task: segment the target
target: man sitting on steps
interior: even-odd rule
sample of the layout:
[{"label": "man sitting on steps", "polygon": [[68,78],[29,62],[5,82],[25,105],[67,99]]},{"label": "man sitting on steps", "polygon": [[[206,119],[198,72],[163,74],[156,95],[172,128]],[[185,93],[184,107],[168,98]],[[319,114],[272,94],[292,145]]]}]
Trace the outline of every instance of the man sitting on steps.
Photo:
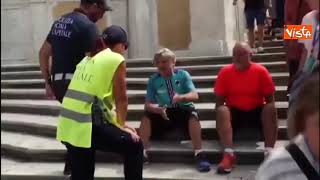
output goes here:
[{"label": "man sitting on steps", "polygon": [[277,136],[277,118],[274,97],[275,88],[274,83],[267,69],[261,65],[251,62],[252,51],[249,45],[245,43],[237,43],[233,50],[233,63],[222,68],[219,73],[216,81],[214,90],[216,95],[217,129],[221,142],[224,148],[224,153],[222,161],[218,164],[218,173],[230,173],[235,163],[236,157],[233,149],[233,130],[238,127],[244,124],[248,124],[258,128],[263,127],[263,132],[265,140],[265,155],[267,155],[274,146]]},{"label": "man sitting on steps", "polygon": [[184,132],[189,132],[192,142],[194,150],[194,155],[197,162],[197,169],[201,172],[206,172],[210,171],[210,163],[205,159],[204,154],[201,149],[201,128],[198,116],[198,113],[195,109],[192,101],[198,100],[198,96],[191,78],[187,71],[175,69],[176,58],[174,53],[167,48],[163,48],[156,53],[154,57],[154,63],[159,71],[150,77],[147,87],[147,93],[145,107],[145,114],[141,121],[140,130],[140,135],[145,148],[144,152],[145,162],[148,161],[147,151],[149,147],[149,140],[151,136],[153,137],[161,135],[177,128],[181,129]]}]

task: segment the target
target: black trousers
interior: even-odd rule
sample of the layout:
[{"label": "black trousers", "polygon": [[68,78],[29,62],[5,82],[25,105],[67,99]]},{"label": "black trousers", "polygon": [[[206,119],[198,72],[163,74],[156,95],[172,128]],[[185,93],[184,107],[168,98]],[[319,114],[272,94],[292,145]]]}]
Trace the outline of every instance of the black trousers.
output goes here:
[{"label": "black trousers", "polygon": [[112,152],[120,154],[124,157],[124,174],[126,180],[142,180],[143,162],[143,145],[141,140],[138,142],[134,142],[131,137],[129,133],[123,131],[117,127],[113,125],[109,124],[103,124],[99,126],[93,125],[92,134],[92,148],[83,148],[75,147],[67,143],[71,159],[71,172],[72,170],[71,179],[74,180],[94,180],[95,160],[95,151],[100,150],[106,152]]},{"label": "black trousers", "polygon": [[63,98],[65,95],[68,88],[68,86],[70,82],[70,80],[60,80],[56,81],[53,81],[52,84],[52,89],[54,93],[57,100],[61,103],[62,103]]},{"label": "black trousers", "polygon": [[[65,95],[68,88],[68,86],[70,82],[70,80],[68,80],[62,79],[64,80],[52,81],[52,89],[54,93],[57,100],[61,103],[62,103],[63,98]],[[65,156],[65,164],[68,170],[70,168],[71,164],[71,159],[68,147],[67,148],[67,152]]]}]

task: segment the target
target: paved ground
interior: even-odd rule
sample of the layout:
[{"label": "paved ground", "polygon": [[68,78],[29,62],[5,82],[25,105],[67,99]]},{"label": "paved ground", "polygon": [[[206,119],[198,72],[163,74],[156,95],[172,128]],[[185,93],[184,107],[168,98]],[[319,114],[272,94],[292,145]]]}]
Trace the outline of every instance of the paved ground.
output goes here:
[{"label": "paved ground", "polygon": [[[244,166],[242,165],[235,168],[233,172],[229,175],[219,175],[215,173],[216,167],[215,165],[212,166],[212,170],[207,173],[198,173],[192,165],[176,164],[149,164],[144,167],[144,179],[161,180],[165,179],[172,180],[210,180],[241,180],[253,180],[258,166]],[[37,162],[35,163],[19,162],[2,157],[1,162],[1,179],[9,179],[10,176],[15,178],[11,179],[19,179],[19,175],[28,176],[31,178],[23,178],[26,179],[40,179],[44,180],[49,179],[58,179],[56,180],[68,179],[62,175],[63,163],[41,163]],[[96,164],[96,168],[95,175],[96,179],[123,179],[123,172],[121,164]]]}]

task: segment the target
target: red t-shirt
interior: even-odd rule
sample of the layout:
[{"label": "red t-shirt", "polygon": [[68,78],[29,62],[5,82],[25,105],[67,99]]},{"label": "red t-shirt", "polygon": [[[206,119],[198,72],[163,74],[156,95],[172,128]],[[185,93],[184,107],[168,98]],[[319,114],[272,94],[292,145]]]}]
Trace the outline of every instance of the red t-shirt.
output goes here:
[{"label": "red t-shirt", "polygon": [[264,97],[271,94],[275,92],[275,86],[273,81],[267,69],[263,66],[255,63],[251,63],[250,67],[245,71],[240,71],[235,68],[234,64],[227,65],[221,69],[219,73],[215,84],[214,91],[216,95],[225,97],[227,106],[236,108],[241,110],[248,111],[263,105],[265,102]]}]

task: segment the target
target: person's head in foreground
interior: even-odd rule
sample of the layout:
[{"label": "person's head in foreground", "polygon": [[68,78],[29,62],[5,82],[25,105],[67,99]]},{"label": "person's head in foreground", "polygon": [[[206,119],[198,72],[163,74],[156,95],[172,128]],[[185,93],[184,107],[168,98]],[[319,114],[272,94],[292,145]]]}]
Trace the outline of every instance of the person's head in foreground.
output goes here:
[{"label": "person's head in foreground", "polygon": [[243,71],[247,69],[250,65],[251,60],[253,53],[251,48],[247,43],[243,42],[237,42],[234,47],[233,50],[233,60],[232,58],[233,63],[238,70]]},{"label": "person's head in foreground", "polygon": [[319,73],[316,73],[312,78],[305,83],[301,89],[299,93],[296,101],[293,105],[293,109],[289,112],[288,123],[288,135],[290,139],[292,139],[301,133],[305,137],[311,151],[319,161]]},{"label": "person's head in foreground", "polygon": [[124,55],[125,52],[128,48],[129,43],[128,42],[127,38],[127,34],[125,30],[119,26],[113,25],[111,25],[104,30],[101,36],[102,37],[98,39],[93,50],[91,54],[91,56],[93,56],[103,50],[107,48],[110,48],[111,51]]},{"label": "person's head in foreground", "polygon": [[173,73],[176,61],[176,57],[174,53],[170,50],[167,48],[163,48],[159,50],[159,51],[155,53],[153,61],[155,66],[156,66],[158,70],[161,75],[162,76],[166,77],[170,77]]},{"label": "person's head in foreground", "polygon": [[[315,179],[312,177],[319,177],[319,73],[317,73],[306,81],[299,92],[296,100],[289,112],[288,123],[288,134],[291,144],[285,147],[281,147],[275,150],[261,166],[258,171],[256,179],[261,180],[280,180],[285,179],[300,180]],[[300,151],[302,152],[300,154],[292,153],[294,145],[296,149],[295,152]],[[303,156],[305,156],[306,160],[302,160]],[[298,163],[305,164],[300,166],[299,167]],[[308,174],[304,169],[307,169]],[[294,159],[300,159],[297,161]]]}]

